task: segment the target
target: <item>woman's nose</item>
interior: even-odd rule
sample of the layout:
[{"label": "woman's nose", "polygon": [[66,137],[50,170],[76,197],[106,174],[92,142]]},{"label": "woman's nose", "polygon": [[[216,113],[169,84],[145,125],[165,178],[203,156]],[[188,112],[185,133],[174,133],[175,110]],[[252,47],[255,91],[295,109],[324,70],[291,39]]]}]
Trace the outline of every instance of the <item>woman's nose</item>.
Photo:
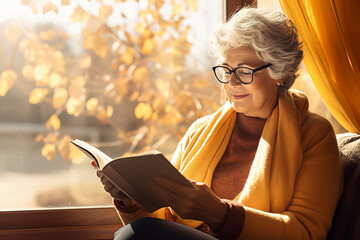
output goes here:
[{"label": "woman's nose", "polygon": [[234,86],[241,85],[241,83],[236,77],[234,73],[232,73],[230,79],[229,84],[231,85],[229,86]]}]

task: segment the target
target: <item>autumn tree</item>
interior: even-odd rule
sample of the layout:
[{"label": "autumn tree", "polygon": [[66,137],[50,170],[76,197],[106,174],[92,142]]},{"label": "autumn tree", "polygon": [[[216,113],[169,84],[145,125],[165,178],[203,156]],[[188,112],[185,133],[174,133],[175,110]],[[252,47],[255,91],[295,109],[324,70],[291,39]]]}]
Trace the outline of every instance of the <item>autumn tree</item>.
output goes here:
[{"label": "autumn tree", "polygon": [[[76,45],[77,36],[72,35],[67,29],[60,30],[51,25],[39,30],[33,26],[17,22],[8,22],[5,28],[4,35],[9,45],[17,54],[21,54],[23,64],[19,72],[3,64],[0,70],[0,97],[5,98],[9,91],[16,87],[21,87],[28,96],[28,104],[35,105],[43,104],[50,106],[47,120],[43,123],[47,130],[39,134],[34,140],[43,142],[41,153],[46,159],[51,160],[59,153],[65,161],[76,162],[76,155],[68,140],[78,137],[62,132],[62,124],[65,118],[70,116],[75,118],[84,117],[96,119],[97,124],[111,127],[116,133],[117,138],[105,143],[93,143],[98,146],[121,145],[126,154],[155,148],[171,152],[174,146],[167,146],[170,140],[177,142],[185,132],[188,126],[196,119],[212,112],[219,107],[223,100],[219,87],[214,80],[211,72],[200,70],[191,53],[193,41],[196,36],[187,20],[192,13],[197,10],[197,0],[147,0],[77,1],[63,0],[58,5],[51,1],[22,0],[22,4],[31,10],[34,16],[60,15],[64,12],[72,12],[66,17],[67,27],[77,27],[81,41]],[[131,129],[124,128],[121,123],[122,118],[128,118],[133,124]],[[74,45],[81,50],[76,53],[69,51],[68,45]]]}]

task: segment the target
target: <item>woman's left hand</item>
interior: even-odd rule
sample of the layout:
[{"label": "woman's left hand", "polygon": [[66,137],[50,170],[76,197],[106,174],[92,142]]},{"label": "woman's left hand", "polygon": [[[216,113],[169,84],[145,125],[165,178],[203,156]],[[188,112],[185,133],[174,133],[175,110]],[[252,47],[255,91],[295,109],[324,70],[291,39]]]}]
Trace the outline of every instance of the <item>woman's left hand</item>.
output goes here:
[{"label": "woman's left hand", "polygon": [[202,183],[190,180],[189,181],[193,184],[194,188],[191,188],[163,178],[158,177],[152,184],[155,190],[165,199],[169,202],[169,206],[181,217],[187,219],[191,219],[203,221],[212,227],[213,229],[218,230],[227,216],[229,206],[213,193],[209,187]]}]

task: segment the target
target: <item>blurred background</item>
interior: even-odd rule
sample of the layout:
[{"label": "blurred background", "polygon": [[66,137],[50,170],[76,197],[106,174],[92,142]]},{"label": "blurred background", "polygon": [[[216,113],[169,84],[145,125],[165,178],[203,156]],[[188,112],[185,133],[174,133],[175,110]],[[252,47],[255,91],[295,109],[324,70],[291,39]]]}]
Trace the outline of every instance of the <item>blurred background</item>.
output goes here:
[{"label": "blurred background", "polygon": [[[225,100],[221,87],[214,78],[211,68],[217,62],[208,55],[208,39],[212,30],[223,21],[222,1],[216,0],[11,0],[0,0],[0,210],[51,208],[106,205],[112,204],[90,165],[90,161],[68,143],[72,139],[78,138],[91,143],[112,157],[155,149],[162,151],[169,159],[177,144],[190,124],[198,118],[215,111]],[[322,101],[303,65],[299,72],[300,76],[294,87],[303,91],[309,96],[311,110],[322,115],[330,120],[336,132],[344,131],[331,115]],[[277,0],[258,0],[258,7],[281,9]]]}]

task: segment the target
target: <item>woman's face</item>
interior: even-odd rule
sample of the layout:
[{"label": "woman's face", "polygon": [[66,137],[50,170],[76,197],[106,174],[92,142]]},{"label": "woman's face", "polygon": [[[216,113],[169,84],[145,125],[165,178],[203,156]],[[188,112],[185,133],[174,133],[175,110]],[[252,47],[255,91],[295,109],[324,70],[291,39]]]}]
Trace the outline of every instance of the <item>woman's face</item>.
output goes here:
[{"label": "woman's face", "polygon": [[[278,95],[278,86],[276,80],[270,77],[266,69],[259,70],[253,74],[253,82],[249,84],[241,84],[236,78],[233,73],[229,83],[223,85],[225,91],[228,99],[236,112],[245,114],[246,116],[263,118],[265,119],[269,117],[273,109],[277,103]],[[245,47],[240,47],[229,51],[222,57],[220,65],[227,66],[232,69],[241,66],[247,67],[254,69],[265,65],[265,63],[257,57],[255,53],[251,48]]]}]

